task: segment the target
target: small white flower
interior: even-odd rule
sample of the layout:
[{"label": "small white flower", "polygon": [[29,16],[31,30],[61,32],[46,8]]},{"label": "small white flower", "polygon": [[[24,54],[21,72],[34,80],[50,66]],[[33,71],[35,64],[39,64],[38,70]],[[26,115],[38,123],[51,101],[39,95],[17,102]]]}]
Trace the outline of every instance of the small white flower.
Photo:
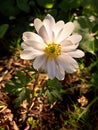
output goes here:
[{"label": "small white flower", "polygon": [[57,22],[55,22],[55,20],[49,13],[42,22],[39,18],[36,18],[34,21],[34,26],[37,32],[37,34],[33,32],[24,32],[23,35],[23,42],[21,45],[24,50],[23,51],[20,56],[23,59],[30,60],[34,60],[33,63],[33,67],[36,69],[41,69],[45,71],[48,75],[50,79],[53,79],[55,77],[60,80],[63,80],[65,76],[65,71],[68,73],[72,73],[76,71],[78,67],[78,64],[74,58],[80,58],[84,56],[84,52],[76,48],[79,46],[79,43],[82,38],[81,35],[76,35],[78,34],[71,35],[74,29],[74,24],[71,22],[69,22],[65,24],[64,21],[61,20]]}]

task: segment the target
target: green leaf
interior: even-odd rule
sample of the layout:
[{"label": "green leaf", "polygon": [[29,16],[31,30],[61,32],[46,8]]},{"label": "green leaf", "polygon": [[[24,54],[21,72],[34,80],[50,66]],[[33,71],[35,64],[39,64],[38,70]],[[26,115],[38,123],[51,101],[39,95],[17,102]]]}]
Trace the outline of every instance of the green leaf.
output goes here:
[{"label": "green leaf", "polygon": [[44,93],[46,95],[49,102],[52,103],[58,100],[62,100],[62,96],[60,95],[62,95],[61,90],[62,90],[62,86],[60,82],[55,78],[56,79],[50,80],[50,79],[47,81],[46,82],[42,88],[41,93],[41,94]]},{"label": "green leaf", "polygon": [[50,9],[54,6],[54,1],[52,0],[37,0],[37,3],[41,6],[45,8]]},{"label": "green leaf", "polygon": [[76,33],[82,35],[82,39],[80,43],[80,47],[84,50],[93,54],[95,54],[95,45],[94,40],[95,40],[93,36],[91,35],[90,31],[92,30],[93,26],[92,22],[91,24],[90,22],[87,18],[83,16],[84,17],[79,17],[78,19],[74,21],[75,28],[74,33]]},{"label": "green leaf", "polygon": [[17,98],[15,100],[14,99],[15,107],[18,107],[22,101],[27,100],[29,102],[30,100],[30,96],[31,90],[28,89],[24,87],[24,89],[23,87],[20,93],[19,93]]},{"label": "green leaf", "polygon": [[30,96],[31,90],[28,88],[26,88],[27,84],[31,81],[31,78],[25,75],[25,73],[20,71],[17,71],[15,78],[6,82],[5,87],[3,90],[7,92],[11,95],[16,97],[15,101],[14,99],[15,107],[19,107],[17,106],[24,100],[30,101]]},{"label": "green leaf", "polygon": [[92,29],[93,25],[93,22],[89,22],[91,21],[85,16],[82,16],[78,18],[78,21],[81,27],[81,28],[85,29],[86,28],[90,29],[88,30]]},{"label": "green leaf", "polygon": [[47,91],[46,95],[49,102],[49,103],[53,103],[58,99],[54,99],[56,98],[50,93],[52,92]]},{"label": "green leaf", "polygon": [[98,89],[98,71],[92,75],[91,82],[91,86],[95,88],[96,89]]},{"label": "green leaf", "polygon": [[9,16],[7,17],[11,16],[14,16],[18,14],[19,12],[19,11],[17,7],[17,5],[16,5],[14,0],[4,0],[1,2],[0,0],[0,13],[4,15],[5,16]]},{"label": "green leaf", "polygon": [[96,24],[93,28],[92,30],[94,33],[98,32],[98,24]]},{"label": "green leaf", "polygon": [[12,81],[10,80],[6,82],[5,87],[3,90],[7,92],[11,95],[16,95],[20,92],[21,92],[23,86],[19,83],[16,81]]},{"label": "green leaf", "polygon": [[1,25],[0,26],[0,38],[3,38],[9,27],[9,25],[7,24],[3,24]]},{"label": "green leaf", "polygon": [[9,93],[9,94],[18,97],[14,100],[15,106],[16,107],[18,107],[20,103],[24,100],[27,100],[29,103],[30,99],[30,96],[31,90],[23,86],[22,85],[19,80],[19,82],[18,83],[15,79],[15,81],[8,81],[6,84],[5,88],[3,90]]},{"label": "green leaf", "polygon": [[95,50],[94,37],[93,37],[88,33],[85,34],[85,32],[82,36],[83,38],[80,44],[80,47],[84,50],[89,52],[93,54],[95,54]]},{"label": "green leaf", "polygon": [[31,125],[31,129],[35,128],[39,123],[39,120],[33,119],[33,117],[30,117],[27,119],[27,123]]},{"label": "green leaf", "polygon": [[56,90],[52,90],[52,91],[47,90],[45,94],[46,95],[49,102],[52,103],[53,103],[58,100],[62,100],[62,97],[60,91]]},{"label": "green leaf", "polygon": [[59,8],[60,6],[61,10],[66,11],[70,10],[71,8],[75,8],[79,7],[82,3],[82,0],[62,0],[59,5]]},{"label": "green leaf", "polygon": [[94,41],[95,45],[95,51],[98,51],[98,39],[95,39],[95,43]]},{"label": "green leaf", "polygon": [[22,85],[24,85],[30,82],[31,78],[26,76],[24,72],[18,71],[17,70],[16,77],[18,77],[18,78]]},{"label": "green leaf", "polygon": [[89,15],[94,15],[98,16],[98,9],[97,4],[98,6],[98,0],[86,0],[86,3],[84,0],[83,8],[84,6],[83,12],[86,16]]},{"label": "green leaf", "polygon": [[28,0],[17,0],[16,3],[17,1],[17,5],[19,8],[20,9],[23,11],[28,13],[30,9],[30,7],[28,3]]},{"label": "green leaf", "polygon": [[62,87],[61,83],[55,78],[52,80],[48,80],[47,83],[49,89],[52,90],[53,89],[60,90]]},{"label": "green leaf", "polygon": [[60,99],[58,100],[62,100],[62,95],[61,97],[60,91],[54,90],[53,89],[52,94],[54,97]]}]

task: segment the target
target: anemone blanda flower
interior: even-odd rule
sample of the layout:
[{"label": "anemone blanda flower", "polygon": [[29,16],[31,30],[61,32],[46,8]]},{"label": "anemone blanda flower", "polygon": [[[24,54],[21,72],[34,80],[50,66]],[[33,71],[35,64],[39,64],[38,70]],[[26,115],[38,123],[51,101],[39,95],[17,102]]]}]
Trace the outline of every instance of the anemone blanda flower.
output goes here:
[{"label": "anemone blanda flower", "polygon": [[72,73],[76,71],[78,67],[78,64],[74,58],[80,58],[84,56],[84,52],[76,48],[79,46],[79,43],[82,38],[81,35],[75,34],[72,35],[72,33],[74,29],[74,24],[71,22],[69,22],[65,24],[64,21],[61,20],[57,22],[55,22],[55,19],[49,14],[48,14],[43,21],[37,18],[34,21],[34,26],[37,32],[38,33],[30,32],[24,32],[23,35],[23,41],[21,45],[23,49],[22,53],[20,55],[21,58],[24,59],[29,60],[33,60],[33,67],[36,69],[41,69],[45,71],[48,75],[50,79],[53,79],[55,77],[60,80],[63,80],[65,76],[65,71],[68,73]]}]

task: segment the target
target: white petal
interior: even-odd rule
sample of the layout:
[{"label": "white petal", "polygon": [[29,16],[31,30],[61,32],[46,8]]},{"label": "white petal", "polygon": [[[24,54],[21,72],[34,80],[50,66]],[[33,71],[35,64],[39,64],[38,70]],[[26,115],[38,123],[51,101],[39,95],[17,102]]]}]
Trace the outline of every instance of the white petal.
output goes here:
[{"label": "white petal", "polygon": [[76,58],[80,58],[84,56],[85,55],[84,52],[78,49],[76,51],[68,52],[68,54],[72,57]]},{"label": "white petal", "polygon": [[65,72],[63,68],[62,69],[62,65],[61,67],[59,63],[58,65],[54,59],[48,59],[47,66],[47,70],[49,78],[52,79],[56,77],[58,80],[63,80],[65,76]]},{"label": "white petal", "polygon": [[74,45],[66,46],[66,45],[62,47],[62,52],[64,53],[68,52],[73,51],[78,47],[78,44]]},{"label": "white petal", "polygon": [[22,49],[27,49],[28,48],[28,44],[27,46],[23,41],[21,44]]},{"label": "white petal", "polygon": [[51,41],[48,34],[46,29],[45,26],[42,26],[39,31],[39,35],[43,38],[44,42],[47,43],[51,42]]},{"label": "white petal", "polygon": [[37,17],[34,21],[34,26],[37,32],[39,32],[39,30],[43,24],[41,20],[38,18]]},{"label": "white petal", "polygon": [[61,30],[58,34],[56,41],[57,39],[57,42],[61,43],[59,42],[61,42],[65,39],[70,36],[74,29],[74,24],[71,22],[69,22],[65,24],[63,30]]},{"label": "white petal", "polygon": [[[35,49],[39,50],[43,50],[45,46],[45,45],[46,44],[42,43],[36,41],[30,40],[28,40],[22,43],[22,47],[23,45],[23,44],[27,46],[28,48],[30,46],[34,48]],[[25,46],[25,48],[26,48],[26,47]]]},{"label": "white petal", "polygon": [[71,41],[64,39],[66,40],[63,40],[60,44],[63,46],[61,47],[71,46],[72,45]]},{"label": "white petal", "polygon": [[48,35],[50,40],[52,41],[53,37],[52,32],[52,26],[49,20],[47,19],[45,19],[43,23],[43,25],[44,25]]},{"label": "white petal", "polygon": [[[20,55],[20,56],[22,59],[31,60],[35,58],[37,56],[44,54],[44,52],[39,50],[37,50],[31,47],[26,47],[28,48],[24,49]],[[24,43],[24,45],[25,45],[25,44]]]},{"label": "white petal", "polygon": [[36,42],[44,43],[43,39],[37,34],[32,32],[24,32],[23,35],[23,39],[24,41],[29,40],[38,41]]},{"label": "white petal", "polygon": [[74,44],[79,43],[81,41],[82,37],[81,35],[74,35],[76,34],[72,35],[66,39],[69,40]]},{"label": "white petal", "polygon": [[56,30],[58,33],[64,26],[64,21],[61,20],[59,21],[54,25],[53,30],[53,32],[54,30],[56,34]]},{"label": "white petal", "polygon": [[67,22],[64,26],[64,32],[66,33],[66,37],[67,37],[73,32],[74,28],[74,24],[71,22]]},{"label": "white petal", "polygon": [[33,49],[32,48],[28,48],[28,49],[22,51],[21,55],[20,53],[20,58],[23,59],[28,60],[32,60],[38,55],[35,54]]},{"label": "white petal", "polygon": [[59,80],[64,80],[65,76],[65,71],[60,64],[59,66],[58,64],[56,74],[56,78]]},{"label": "white petal", "polygon": [[47,70],[49,78],[52,79],[56,76],[56,65],[54,59],[48,59],[47,64]]},{"label": "white petal", "polygon": [[64,26],[64,21],[60,20],[62,21],[59,21],[54,25],[53,30],[55,37],[55,41],[57,37],[57,35]]},{"label": "white petal", "polygon": [[55,19],[49,14],[48,14],[43,21],[44,22],[48,20],[49,22],[50,27],[51,27],[52,29],[55,24]]},{"label": "white petal", "polygon": [[47,32],[50,39],[52,40],[52,29],[55,24],[55,19],[49,14],[48,14],[43,21],[43,22],[39,19],[38,18],[34,20],[34,24],[35,28],[39,34],[39,31],[42,26],[44,26]]},{"label": "white petal", "polygon": [[51,42],[53,38],[53,34],[52,30],[55,24],[55,19],[49,14],[48,14],[43,21],[43,25],[44,25],[48,34],[50,40]]},{"label": "white petal", "polygon": [[42,55],[41,55],[37,57],[36,58],[33,63],[33,67],[36,69],[37,69],[41,68],[46,71],[46,68],[43,68],[44,64],[46,67],[46,62],[47,60],[44,54]]},{"label": "white petal", "polygon": [[75,72],[78,67],[78,63],[70,56],[67,54],[63,54],[65,55],[60,55],[57,59],[58,64],[62,64],[61,65],[64,69],[66,72],[71,73]]},{"label": "white petal", "polygon": [[47,73],[47,57],[44,58],[46,58],[45,63],[43,63],[41,67],[40,67],[43,71]]}]

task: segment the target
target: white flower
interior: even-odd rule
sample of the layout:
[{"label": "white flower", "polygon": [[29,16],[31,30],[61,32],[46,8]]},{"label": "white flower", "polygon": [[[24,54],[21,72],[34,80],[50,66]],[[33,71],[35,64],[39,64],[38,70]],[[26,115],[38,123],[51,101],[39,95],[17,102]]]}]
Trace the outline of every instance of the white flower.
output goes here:
[{"label": "white flower", "polygon": [[34,26],[37,32],[37,34],[33,32],[24,32],[23,35],[23,42],[21,45],[24,50],[23,51],[20,55],[21,58],[24,59],[29,60],[33,60],[33,67],[36,69],[41,69],[45,71],[48,75],[50,79],[53,79],[55,77],[60,80],[63,80],[65,76],[65,71],[68,73],[72,73],[76,71],[78,67],[78,64],[74,58],[80,58],[84,56],[84,52],[76,48],[79,46],[79,43],[82,38],[81,35],[73,34],[72,36],[72,33],[74,29],[74,24],[71,22],[69,22],[65,24],[64,21],[61,20],[57,22],[55,22],[55,20],[49,13],[42,22],[39,18],[36,18],[34,21]]}]

